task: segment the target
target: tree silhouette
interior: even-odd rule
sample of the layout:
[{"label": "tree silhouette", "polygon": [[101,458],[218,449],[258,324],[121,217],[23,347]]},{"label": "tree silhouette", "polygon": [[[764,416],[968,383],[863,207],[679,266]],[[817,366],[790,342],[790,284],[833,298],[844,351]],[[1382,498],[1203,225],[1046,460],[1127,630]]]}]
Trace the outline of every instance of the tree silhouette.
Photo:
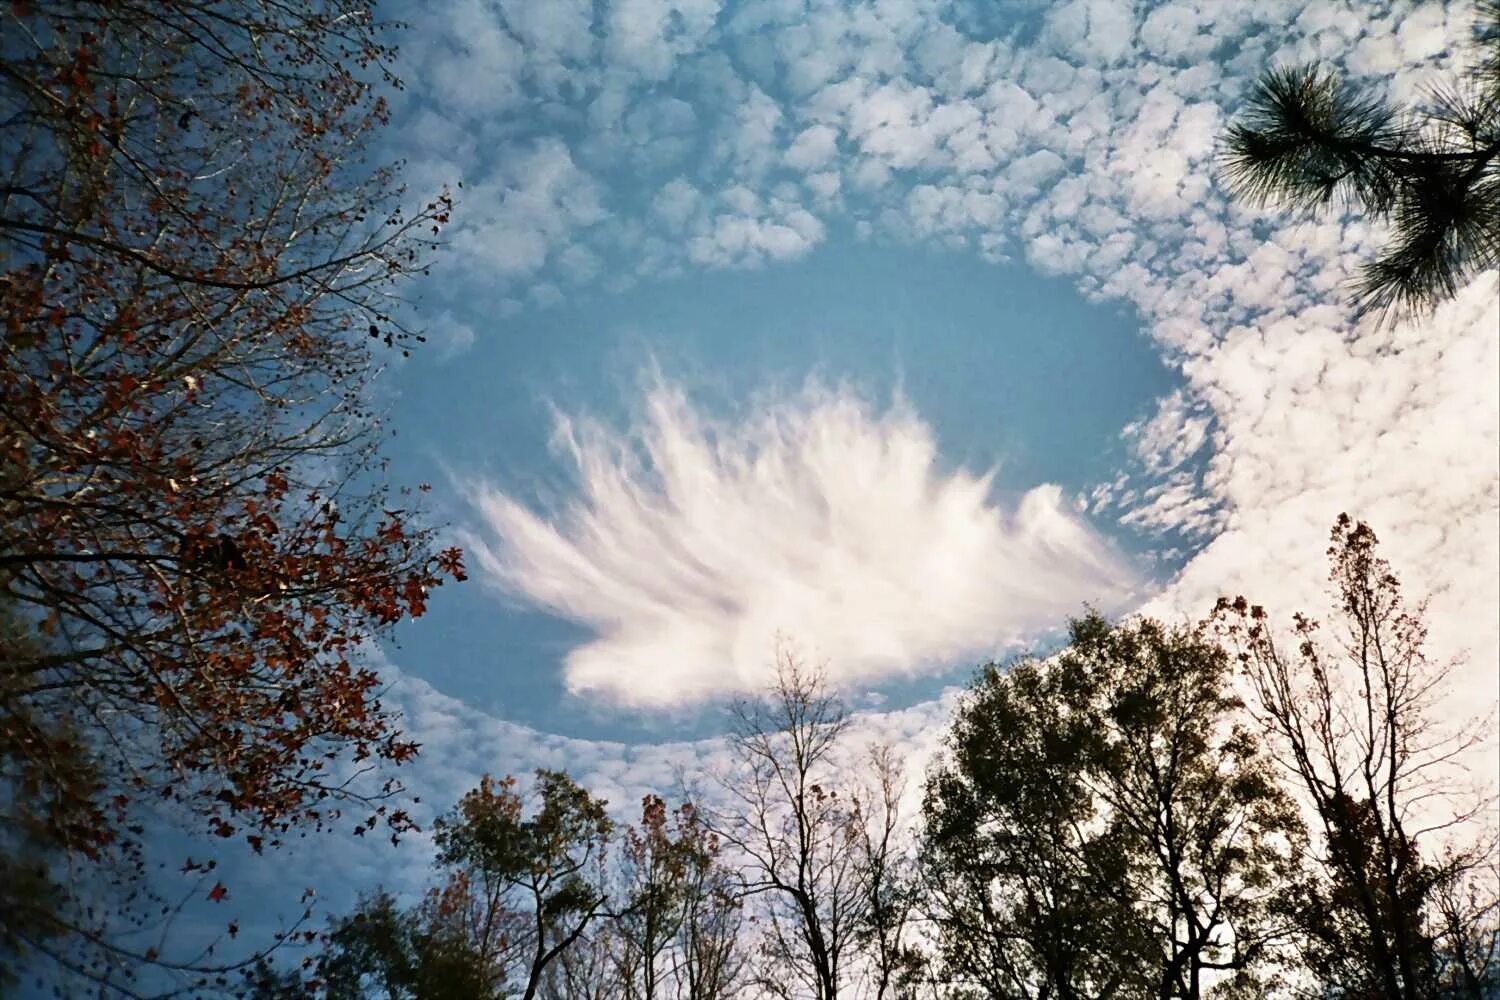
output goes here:
[{"label": "tree silhouette", "polygon": [[1291,786],[1313,818],[1315,863],[1298,886],[1300,905],[1294,908],[1303,963],[1315,980],[1340,996],[1379,996],[1402,1000],[1485,995],[1466,990],[1492,973],[1500,890],[1491,861],[1494,846],[1483,830],[1494,809],[1494,794],[1468,794],[1459,765],[1489,737],[1486,721],[1444,725],[1439,717],[1452,665],[1428,659],[1423,606],[1409,606],[1370,526],[1340,514],[1331,531],[1328,553],[1335,613],[1326,634],[1314,618],[1296,614],[1289,634],[1279,634],[1266,610],[1239,597],[1219,599],[1214,619],[1242,667],[1252,714],[1259,720]]},{"label": "tree silhouette", "polygon": [[452,813],[438,822],[435,832],[439,863],[465,879],[464,897],[478,900],[476,925],[495,933],[506,913],[520,913],[524,917],[503,949],[516,952],[511,975],[523,1000],[532,1000],[542,987],[549,966],[578,941],[592,923],[606,919],[608,898],[604,885],[605,852],[614,830],[603,803],[561,771],[537,770],[533,795],[537,804],[529,816],[524,813],[525,799],[515,791],[513,778],[497,782],[486,776],[479,787],[466,794]]},{"label": "tree silhouette", "polygon": [[1278,943],[1288,930],[1278,899],[1295,874],[1301,827],[1254,735],[1238,723],[1239,704],[1230,687],[1230,659],[1199,630],[1171,629],[1149,619],[1113,626],[1092,614],[1071,624],[1071,644],[1049,663],[1024,662],[1004,671],[992,664],[982,669],[954,720],[941,761],[929,774],[920,854],[941,965],[947,979],[978,995],[1026,1000],[1092,1000],[1144,996],[1196,1000],[1215,988],[1264,996],[1279,964]]},{"label": "tree silhouette", "polygon": [[[446,197],[412,202],[392,169],[365,162],[372,138],[388,119],[383,90],[396,86],[385,30],[362,2],[300,0],[32,0],[0,8],[0,601],[39,641],[0,649],[0,826],[38,803],[36,788],[68,807],[46,832],[70,864],[116,862],[140,834],[140,813],[165,802],[197,832],[268,848],[293,828],[321,827],[344,812],[361,830],[406,828],[405,813],[381,805],[387,774],[359,782],[357,773],[415,752],[378,700],[380,682],[358,649],[397,622],[422,613],[431,587],[463,573],[458,551],[436,552],[434,537],[385,486],[380,430],[367,387],[384,351],[409,343],[397,306],[404,280],[421,272],[449,208]],[[15,911],[0,906],[2,938]]]},{"label": "tree silhouette", "polygon": [[1426,312],[1453,295],[1477,273],[1500,264],[1500,36],[1500,0],[1483,0],[1478,4],[1471,67],[1458,79],[1431,87],[1419,105],[1402,106],[1352,87],[1322,66],[1277,67],[1264,74],[1250,94],[1245,109],[1224,136],[1220,173],[1235,195],[1256,205],[1276,205],[1306,212],[1322,210],[1337,202],[1351,204],[1392,226],[1383,251],[1364,265],[1354,293],[1358,312]]},{"label": "tree silhouette", "polygon": [[708,1000],[732,995],[741,959],[736,948],[740,924],[739,903],[733,898],[732,873],[721,861],[718,838],[708,830],[697,810],[689,803],[670,811],[662,797],[652,794],[643,797],[640,823],[624,829],[616,859],[622,904],[606,936],[610,959],[609,987],[623,1000],[662,1000],[667,997]]},{"label": "tree silhouette", "polygon": [[867,869],[861,850],[865,820],[859,798],[843,783],[838,750],[850,727],[849,714],[819,668],[808,666],[787,649],[777,649],[775,679],[763,697],[737,702],[728,743],[737,769],[720,779],[728,804],[712,822],[731,855],[739,859],[740,897],[756,905],[763,924],[762,959],[755,986],[769,997],[834,1000],[847,991],[860,935],[868,920]]}]

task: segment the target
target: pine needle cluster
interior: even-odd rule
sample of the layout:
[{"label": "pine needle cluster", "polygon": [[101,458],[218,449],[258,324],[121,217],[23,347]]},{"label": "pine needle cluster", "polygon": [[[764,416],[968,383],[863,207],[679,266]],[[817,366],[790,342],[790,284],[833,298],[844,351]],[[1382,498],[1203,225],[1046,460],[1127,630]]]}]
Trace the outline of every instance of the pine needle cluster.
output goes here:
[{"label": "pine needle cluster", "polygon": [[1500,0],[1479,0],[1470,60],[1462,76],[1428,87],[1419,102],[1405,107],[1354,87],[1324,66],[1273,67],[1257,82],[1242,113],[1226,132],[1220,160],[1220,175],[1234,195],[1250,203],[1315,213],[1336,204],[1354,206],[1390,225],[1390,237],[1380,252],[1363,266],[1353,294],[1358,313],[1428,313],[1482,271],[1500,265]]}]

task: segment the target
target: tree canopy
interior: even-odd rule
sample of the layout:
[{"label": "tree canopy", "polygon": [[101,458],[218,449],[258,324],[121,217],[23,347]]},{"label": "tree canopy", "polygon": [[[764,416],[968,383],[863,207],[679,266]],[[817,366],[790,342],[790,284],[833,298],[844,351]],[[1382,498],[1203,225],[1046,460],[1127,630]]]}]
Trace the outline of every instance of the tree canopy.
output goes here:
[{"label": "tree canopy", "polygon": [[1112,623],[1093,613],[1071,623],[1068,644],[1050,656],[982,667],[957,707],[924,785],[920,814],[904,813],[899,755],[884,745],[861,746],[860,725],[818,670],[779,650],[775,683],[741,706],[700,804],[676,806],[649,792],[629,825],[565,773],[541,770],[529,783],[486,778],[436,825],[434,878],[424,895],[404,900],[373,886],[353,912],[330,922],[301,974],[258,966],[252,995],[404,998],[474,997],[612,1000],[975,1000],[1247,1000],[1251,998],[1480,1000],[1500,990],[1500,890],[1490,842],[1471,826],[1495,800],[1468,800],[1445,768],[1477,734],[1440,728],[1429,713],[1447,675],[1424,656],[1421,611],[1409,610],[1368,526],[1340,517],[1331,544],[1334,644],[1304,615],[1283,636],[1259,607],[1228,597],[1199,625],[1168,626],[1147,617]]},{"label": "tree canopy", "polygon": [[[415,751],[379,700],[380,680],[361,658],[361,646],[399,621],[422,614],[431,588],[464,574],[458,551],[439,551],[412,498],[387,489],[380,457],[384,435],[367,390],[381,353],[417,342],[403,323],[399,297],[408,279],[423,271],[451,206],[445,193],[414,200],[391,167],[366,162],[372,140],[389,118],[382,90],[396,85],[386,30],[361,3],[264,0],[34,0],[0,11],[0,420],[0,600],[32,639],[0,649],[0,770],[5,818],[77,863],[114,864],[131,854],[142,804],[170,801],[197,831],[267,849],[293,828],[316,828],[357,807],[352,823],[398,834],[409,825],[405,812],[380,802],[395,788],[386,774],[355,780],[376,763],[399,764]],[[51,916],[92,941],[100,928],[65,905]],[[105,966],[151,956],[112,947]],[[40,941],[46,928],[10,926],[4,932]]]},{"label": "tree canopy", "polygon": [[1442,724],[1436,716],[1450,666],[1429,660],[1421,611],[1406,607],[1397,575],[1379,554],[1377,536],[1369,526],[1342,515],[1332,529],[1328,554],[1336,617],[1330,643],[1317,620],[1301,613],[1293,617],[1288,642],[1279,637],[1266,610],[1239,597],[1221,599],[1214,617],[1227,643],[1236,650],[1253,695],[1249,709],[1260,722],[1292,788],[1313,818],[1317,859],[1297,886],[1296,920],[1301,964],[1313,979],[1347,995],[1375,995],[1406,1000],[1479,995],[1496,984],[1500,888],[1495,882],[1493,831],[1482,828],[1497,799],[1465,790],[1454,766],[1486,737],[1484,724]]},{"label": "tree canopy", "polygon": [[1258,740],[1238,719],[1225,652],[1197,631],[1169,629],[1149,620],[1114,627],[1093,614],[1072,624],[1071,643],[1053,662],[984,668],[955,719],[944,759],[929,779],[922,855],[943,965],[951,979],[985,997],[1202,997],[1214,980],[1259,989],[1277,965],[1277,945],[1286,932],[1278,897],[1289,888],[1299,857],[1302,830],[1289,800],[1274,781]]}]

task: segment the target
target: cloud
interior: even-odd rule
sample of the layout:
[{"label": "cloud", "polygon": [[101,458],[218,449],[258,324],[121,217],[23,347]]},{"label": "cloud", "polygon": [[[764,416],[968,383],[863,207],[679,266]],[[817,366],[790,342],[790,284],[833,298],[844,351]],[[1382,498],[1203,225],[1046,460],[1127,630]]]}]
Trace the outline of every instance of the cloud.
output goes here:
[{"label": "cloud", "polygon": [[788,165],[799,170],[811,170],[824,166],[837,152],[838,131],[825,125],[814,125],[801,132],[788,149],[785,158]]},{"label": "cloud", "polygon": [[[721,15],[717,0],[624,0],[596,5],[587,43],[557,60],[597,51],[600,62],[576,73],[573,103],[561,112],[532,57],[517,69],[505,39],[467,30],[470,3],[435,33],[495,79],[495,99],[528,94],[527,128],[551,136],[505,142],[483,167],[512,208],[479,219],[476,260],[514,281],[560,287],[589,273],[656,275],[795,259],[843,228],[865,239],[911,239],[997,258],[1017,256],[1039,270],[1069,276],[1086,296],[1128,304],[1187,384],[1129,432],[1137,462],[1095,497],[1095,509],[1167,547],[1195,551],[1162,606],[1190,608],[1217,585],[1316,597],[1326,523],[1342,508],[1375,522],[1416,592],[1435,592],[1433,637],[1473,651],[1474,678],[1500,654],[1493,552],[1500,550],[1500,397],[1493,380],[1475,376],[1496,369],[1493,277],[1484,278],[1443,316],[1390,329],[1355,323],[1344,308],[1345,282],[1381,239],[1380,227],[1351,216],[1304,224],[1230,204],[1212,182],[1214,141],[1261,69],[1278,61],[1330,59],[1358,81],[1408,96],[1459,56],[1469,5],[1343,0],[1267,0],[1263,4],[1127,3],[1093,0],[1006,6],[1006,24],[976,4],[895,0],[867,3],[743,0]],[[453,94],[446,121],[423,124],[423,145],[462,166],[476,161],[491,121]],[[696,135],[703,157],[646,157]],[[564,151],[521,177],[514,166],[542,147]],[[504,5],[508,35],[525,41],[538,31]],[[440,99],[453,80],[433,78]],[[594,256],[564,252],[583,241]]]},{"label": "cloud", "polygon": [[647,387],[639,423],[623,433],[586,418],[558,417],[556,446],[577,471],[576,493],[556,508],[539,512],[498,486],[474,483],[469,490],[479,520],[465,540],[483,576],[506,594],[587,626],[596,637],[567,656],[564,675],[570,691],[622,703],[661,706],[757,688],[766,680],[776,636],[786,635],[830,660],[835,681],[848,684],[968,661],[1033,637],[1090,603],[1117,608],[1135,582],[1129,569],[1069,506],[1055,486],[1034,487],[1009,509],[994,500],[991,477],[943,471],[931,429],[901,401],[880,412],[849,389],[816,385],[763,399],[742,422],[703,413],[676,385],[657,380]]},{"label": "cloud", "polygon": [[1088,61],[1117,62],[1125,58],[1131,50],[1134,30],[1133,4],[1116,0],[1072,0],[1051,10],[1048,19],[1047,38],[1062,51]]},{"label": "cloud", "polygon": [[1410,596],[1430,596],[1431,645],[1439,658],[1468,653],[1468,664],[1455,679],[1470,709],[1495,701],[1495,652],[1500,649],[1500,576],[1500,462],[1500,385],[1488,374],[1500,369],[1500,279],[1485,274],[1430,319],[1384,327],[1360,326],[1355,337],[1325,311],[1311,310],[1254,327],[1241,327],[1193,367],[1192,390],[1213,407],[1216,445],[1198,493],[1231,513],[1220,533],[1188,564],[1162,604],[1200,615],[1218,593],[1239,591],[1284,611],[1322,607],[1322,559],[1328,527],[1341,510],[1372,523]]},{"label": "cloud", "polygon": [[549,137],[527,147],[512,149],[497,171],[477,181],[469,180],[461,191],[456,214],[458,229],[451,238],[452,254],[464,268],[487,278],[528,277],[537,274],[553,255],[568,245],[577,232],[604,218],[600,187],[588,173],[577,166],[566,143]]},{"label": "cloud", "polygon": [[476,335],[472,327],[456,318],[450,310],[443,310],[426,326],[424,335],[438,347],[440,360],[448,360],[469,350],[476,341]]},{"label": "cloud", "polygon": [[825,228],[817,218],[799,207],[773,203],[771,215],[763,216],[748,213],[718,214],[689,243],[689,259],[696,264],[713,267],[745,266],[766,259],[786,259],[803,255],[822,239]]},{"label": "cloud", "polygon": [[592,50],[592,0],[550,0],[546,3],[536,3],[525,0],[501,0],[501,9],[511,30],[526,46],[531,57],[538,61],[548,58],[584,59]]},{"label": "cloud", "polygon": [[1158,400],[1156,413],[1148,420],[1135,422],[1125,427],[1121,434],[1132,441],[1136,454],[1151,472],[1167,472],[1176,469],[1199,452],[1207,441],[1211,420],[1205,404],[1191,402],[1180,388]]},{"label": "cloud", "polygon": [[612,57],[620,64],[639,73],[647,81],[661,81],[669,76],[677,59],[696,50],[704,43],[716,23],[720,6],[719,0],[617,0],[611,8],[609,42]]},{"label": "cloud", "polygon": [[702,199],[702,192],[686,181],[678,177],[664,185],[652,200],[652,209],[668,226],[675,230],[682,230],[697,211]]},{"label": "cloud", "polygon": [[782,128],[782,112],[778,104],[757,87],[749,85],[739,89],[743,91],[733,99],[738,106],[732,122],[726,123],[725,133],[715,145],[715,155],[723,162],[728,163],[735,178],[760,177],[774,164],[776,150],[780,147],[779,134]]},{"label": "cloud", "polygon": [[523,44],[507,32],[497,10],[482,0],[455,0],[445,8],[445,17],[432,22],[431,29],[418,37],[408,57],[421,67],[421,78],[425,92],[451,113],[491,115],[512,107],[523,99],[526,53]]}]

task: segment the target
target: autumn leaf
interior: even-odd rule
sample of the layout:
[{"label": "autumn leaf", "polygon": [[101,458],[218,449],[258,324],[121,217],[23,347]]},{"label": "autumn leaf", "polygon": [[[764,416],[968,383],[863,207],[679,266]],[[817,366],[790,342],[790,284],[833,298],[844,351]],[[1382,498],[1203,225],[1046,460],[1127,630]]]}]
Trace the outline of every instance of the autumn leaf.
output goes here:
[{"label": "autumn leaf", "polygon": [[[381,463],[387,428],[361,403],[386,354],[421,342],[390,309],[431,261],[428,228],[451,210],[447,196],[410,198],[395,167],[365,161],[389,113],[378,85],[395,54],[378,19],[309,0],[66,4],[10,1],[3,47],[0,97],[13,132],[5,168],[12,183],[0,236],[0,476],[6,485],[0,533],[7,597],[34,622],[29,646],[5,640],[0,660],[28,683],[0,698],[0,751],[8,780],[34,793],[2,797],[0,822],[98,873],[131,872],[141,802],[170,802],[192,836],[245,837],[257,854],[286,835],[330,827],[339,806],[402,793],[388,773],[416,751],[379,700],[378,677],[350,667],[352,655],[424,608],[438,586],[464,576],[460,554],[439,551],[437,528],[394,500]],[[342,784],[345,765],[361,754],[374,773],[369,789]],[[212,862],[186,861],[184,873],[212,871]],[[9,940],[11,914],[0,911],[0,941]]]}]

